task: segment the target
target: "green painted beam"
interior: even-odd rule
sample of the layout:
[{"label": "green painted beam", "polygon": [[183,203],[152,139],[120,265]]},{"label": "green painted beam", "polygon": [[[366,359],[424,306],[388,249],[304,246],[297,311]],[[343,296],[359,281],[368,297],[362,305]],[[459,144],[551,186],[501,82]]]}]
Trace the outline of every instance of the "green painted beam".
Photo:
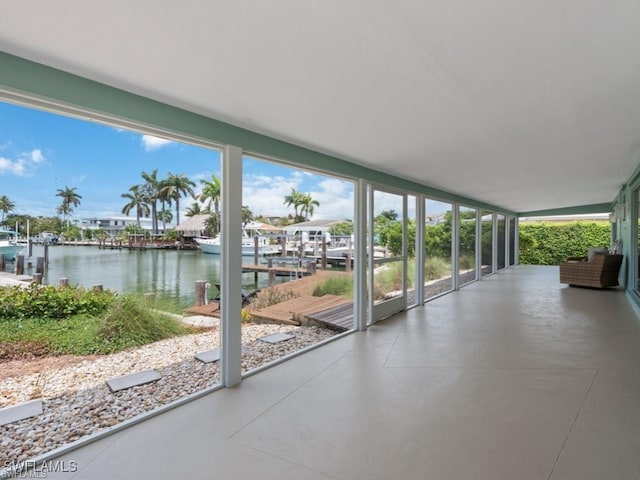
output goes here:
[{"label": "green painted beam", "polygon": [[612,212],[612,203],[603,203],[601,204],[597,204],[577,206],[553,209],[524,212],[517,213],[519,217],[544,216],[567,215],[593,214],[598,213],[608,213]]},{"label": "green painted beam", "polygon": [[515,212],[453,193],[444,191],[400,177],[391,175],[352,163],[345,160],[263,135],[134,94],[54,68],[28,60],[0,51],[0,88],[69,107],[88,113],[82,116],[90,119],[92,113],[103,115],[130,123],[193,137],[218,144],[228,144],[242,147],[245,151],[287,161],[293,164],[353,178],[359,178],[416,194],[424,194],[441,200],[461,203],[470,206],[516,216]]}]

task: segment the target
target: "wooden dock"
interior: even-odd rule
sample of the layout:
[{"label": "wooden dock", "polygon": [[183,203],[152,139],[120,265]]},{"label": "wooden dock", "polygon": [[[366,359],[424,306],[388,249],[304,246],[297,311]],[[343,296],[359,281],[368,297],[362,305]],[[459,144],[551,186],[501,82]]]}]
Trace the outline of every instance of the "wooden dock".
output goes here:
[{"label": "wooden dock", "polygon": [[[320,297],[308,296],[303,296],[250,312],[255,322],[277,323],[291,325],[316,325],[340,331],[345,331],[351,328],[353,323],[352,301],[343,297],[334,295],[325,295]],[[351,325],[347,326],[348,322],[346,318],[350,309]]]},{"label": "wooden dock", "polygon": [[32,280],[32,276],[26,275],[16,275],[12,273],[6,272],[0,272],[0,287],[13,286],[19,286],[25,288],[29,286]]},{"label": "wooden dock", "polygon": [[250,265],[243,265],[242,269],[243,273],[269,273],[271,270],[277,276],[282,276],[299,277],[309,275],[311,274],[307,268],[303,268],[282,266],[274,266],[270,267],[265,264],[252,264]]},{"label": "wooden dock", "polygon": [[211,317],[220,318],[220,303],[216,301],[212,301],[205,305],[189,307],[183,311],[187,315],[202,315]]},{"label": "wooden dock", "polygon": [[354,327],[353,302],[348,300],[346,303],[342,303],[324,310],[315,312],[299,313],[294,315],[296,319],[300,321],[301,325],[314,325],[319,326],[340,332],[348,331]]}]

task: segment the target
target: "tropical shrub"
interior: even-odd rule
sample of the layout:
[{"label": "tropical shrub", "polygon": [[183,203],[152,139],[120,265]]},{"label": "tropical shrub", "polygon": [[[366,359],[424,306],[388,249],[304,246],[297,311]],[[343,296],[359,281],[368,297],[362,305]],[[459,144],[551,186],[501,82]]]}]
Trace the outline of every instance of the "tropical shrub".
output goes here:
[{"label": "tropical shrub", "polygon": [[118,297],[97,331],[97,338],[104,346],[101,353],[111,351],[116,351],[135,346],[139,346],[178,335],[189,333],[191,330],[173,318],[148,308],[145,304],[131,294]]},{"label": "tropical shrub", "polygon": [[577,221],[570,223],[524,223],[519,225],[520,264],[556,265],[563,261],[569,256],[582,256],[587,254],[589,247],[609,247],[611,240],[611,228],[608,222],[583,222]]},{"label": "tropical shrub", "polygon": [[313,296],[321,296],[329,294],[332,295],[343,296],[349,298],[353,298],[353,279],[351,276],[343,275],[337,275],[328,277],[317,284],[312,293]]},{"label": "tropical shrub", "polygon": [[75,286],[64,287],[50,286],[40,286],[32,284],[27,288],[21,288],[17,286],[0,289],[0,321],[7,320],[31,318],[52,319],[58,319],[76,315],[86,315],[93,316],[103,313],[112,305],[114,298],[113,293],[108,291],[89,290]]}]

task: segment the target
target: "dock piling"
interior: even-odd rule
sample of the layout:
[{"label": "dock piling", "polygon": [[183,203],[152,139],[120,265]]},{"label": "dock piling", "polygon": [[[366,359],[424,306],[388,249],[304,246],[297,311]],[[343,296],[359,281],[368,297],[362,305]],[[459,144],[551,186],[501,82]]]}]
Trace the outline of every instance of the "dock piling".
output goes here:
[{"label": "dock piling", "polygon": [[25,259],[24,255],[17,255],[16,257],[15,264],[16,262],[15,269],[15,274],[18,275],[24,275],[24,259]]},{"label": "dock piling", "polygon": [[315,275],[316,273],[316,265],[317,267],[315,260],[311,261],[310,260],[307,264],[307,270],[310,275]]},{"label": "dock piling", "polygon": [[206,281],[199,280],[195,282],[196,302],[196,306],[201,306],[206,304]]},{"label": "dock piling", "polygon": [[0,253],[0,272],[5,272],[6,268],[6,259],[5,255],[6,254]]},{"label": "dock piling", "polygon": [[42,273],[34,273],[32,276],[32,283],[38,285],[42,284]]},{"label": "dock piling", "polygon": [[44,274],[45,262],[45,257],[37,257],[36,262],[36,274]]},{"label": "dock piling", "polygon": [[61,288],[68,287],[69,285],[69,279],[65,277],[63,277],[59,279],[59,285]]}]

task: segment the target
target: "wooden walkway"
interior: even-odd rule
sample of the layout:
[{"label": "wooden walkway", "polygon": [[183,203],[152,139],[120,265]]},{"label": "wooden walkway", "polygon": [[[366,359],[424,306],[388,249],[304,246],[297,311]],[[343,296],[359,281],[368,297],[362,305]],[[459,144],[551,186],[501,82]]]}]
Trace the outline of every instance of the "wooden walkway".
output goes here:
[{"label": "wooden walkway", "polygon": [[258,265],[243,265],[242,269],[244,273],[252,272],[257,273],[269,273],[270,270],[272,270],[276,276],[287,276],[291,277],[311,275],[307,268],[290,267],[280,266],[274,266],[270,268],[266,265],[260,264]]},{"label": "wooden walkway", "polygon": [[183,311],[187,315],[201,315],[218,318],[220,317],[220,303],[216,301],[213,301],[205,305],[189,307]]},{"label": "wooden walkway", "polygon": [[[351,328],[353,324],[352,301],[341,296],[325,295],[321,297],[303,296],[250,312],[255,321],[270,322],[292,325],[315,325],[333,329],[339,331],[345,331]],[[346,317],[351,315],[351,324]]]},{"label": "wooden walkway", "polygon": [[325,310],[295,315],[300,320],[302,325],[315,325],[341,332],[347,331],[354,328],[353,301],[348,301],[348,303],[343,303]]},{"label": "wooden walkway", "polygon": [[0,272],[0,287],[7,286],[19,286],[23,288],[27,288],[30,284],[32,280],[32,277],[28,275],[16,275],[12,273],[6,272]]}]

